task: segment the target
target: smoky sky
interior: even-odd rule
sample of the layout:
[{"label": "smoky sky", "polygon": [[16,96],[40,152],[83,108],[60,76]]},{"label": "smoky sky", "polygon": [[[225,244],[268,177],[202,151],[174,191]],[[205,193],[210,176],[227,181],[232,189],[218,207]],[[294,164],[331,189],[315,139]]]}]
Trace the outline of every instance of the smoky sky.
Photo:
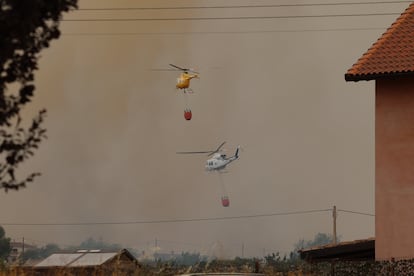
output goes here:
[{"label": "smoky sky", "polygon": [[[33,103],[24,110],[26,121],[42,107],[48,110],[46,124],[49,139],[42,143],[35,157],[26,163],[20,172],[42,171],[42,176],[24,190],[2,194],[0,223],[34,223],[109,222],[214,218],[328,209],[335,205],[341,209],[374,214],[374,82],[345,83],[344,74],[394,20],[396,16],[348,17],[240,20],[90,22],[61,22],[63,36],[43,52],[36,76],[36,94]],[[5,226],[7,236],[36,244],[56,243],[62,246],[77,244],[91,236],[141,250],[156,246],[165,251],[198,251],[208,254],[235,255],[258,256],[276,251],[289,252],[299,239],[312,239],[317,232],[332,233],[332,213],[326,211],[318,213],[222,220],[144,224],[79,226]],[[341,13],[403,12],[405,4],[386,4],[333,7],[307,6],[279,8],[100,11],[77,11],[67,14],[64,18],[126,18],[302,15]],[[222,178],[230,199],[230,207],[224,208],[220,204],[221,189],[218,175],[204,172],[205,155],[177,156],[176,151],[213,149],[224,141],[228,155],[239,145],[243,148],[239,160],[231,164]],[[374,237],[374,217],[341,212],[338,217],[338,231],[341,241]],[[115,1],[79,0],[80,8],[194,6],[224,5],[221,1]],[[167,69],[170,63],[200,71],[200,79],[193,80],[191,85],[195,93],[188,96],[188,105],[194,114],[191,121],[184,120],[184,95],[174,89],[177,72],[152,70]],[[251,5],[259,3],[248,1],[226,1],[226,5]],[[275,3],[261,0],[262,5]]]}]

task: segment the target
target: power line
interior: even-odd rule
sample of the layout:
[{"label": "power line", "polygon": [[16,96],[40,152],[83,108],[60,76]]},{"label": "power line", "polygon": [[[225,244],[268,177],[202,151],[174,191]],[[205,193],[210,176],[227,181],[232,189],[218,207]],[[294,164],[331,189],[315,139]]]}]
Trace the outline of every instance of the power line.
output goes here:
[{"label": "power line", "polygon": [[161,220],[148,220],[134,221],[112,222],[83,222],[61,223],[0,223],[0,225],[5,226],[80,226],[103,225],[122,225],[145,224],[151,224],[174,223],[191,222],[214,221],[225,220],[244,219],[266,217],[283,216],[296,215],[316,213],[325,212],[331,211],[331,209],[321,209],[319,210],[310,210],[300,211],[286,212],[263,214],[232,216],[222,217],[200,218],[179,219]]},{"label": "power line", "polygon": [[143,21],[198,21],[221,20],[248,20],[271,19],[286,19],[309,18],[320,18],[343,17],[351,17],[374,16],[384,16],[399,15],[402,13],[371,13],[349,14],[337,14],[303,15],[293,15],[271,16],[247,16],[225,17],[185,17],[145,18],[100,18],[78,19],[64,19],[61,21],[70,22],[120,22]]},{"label": "power line", "polygon": [[373,27],[371,28],[338,28],[316,29],[309,29],[287,30],[263,30],[241,31],[205,31],[173,32],[86,32],[80,33],[76,32],[70,33],[62,33],[62,35],[69,36],[128,36],[161,35],[198,35],[221,34],[257,34],[276,33],[315,32],[325,32],[348,31],[359,31],[380,30],[384,30],[386,27]]},{"label": "power line", "polygon": [[296,7],[301,7],[324,6],[336,6],[359,5],[387,4],[409,3],[413,1],[375,1],[371,2],[354,2],[322,3],[296,4],[280,4],[258,5],[240,5],[218,6],[184,6],[178,7],[174,6],[162,7],[132,7],[110,8],[81,8],[77,10],[81,11],[114,11],[137,10],[177,10],[200,9],[231,9],[254,8],[273,8]]},{"label": "power line", "polygon": [[338,209],[338,211],[348,213],[363,215],[368,216],[374,216],[372,217],[376,216],[373,214],[361,212],[352,211],[348,210]]}]

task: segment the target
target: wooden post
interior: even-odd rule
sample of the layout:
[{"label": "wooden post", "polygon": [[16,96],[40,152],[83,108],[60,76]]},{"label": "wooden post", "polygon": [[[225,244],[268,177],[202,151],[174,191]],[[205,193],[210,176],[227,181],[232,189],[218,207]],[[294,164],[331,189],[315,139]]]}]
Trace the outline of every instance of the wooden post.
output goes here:
[{"label": "wooden post", "polygon": [[337,239],[336,226],[337,210],[335,204],[333,207],[333,244],[336,245],[337,243]]}]

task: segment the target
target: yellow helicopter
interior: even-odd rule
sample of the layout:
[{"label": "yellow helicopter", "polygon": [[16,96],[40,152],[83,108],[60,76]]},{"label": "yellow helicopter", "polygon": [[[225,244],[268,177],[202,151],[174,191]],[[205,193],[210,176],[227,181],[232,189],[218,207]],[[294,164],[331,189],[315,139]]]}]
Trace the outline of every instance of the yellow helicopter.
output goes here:
[{"label": "yellow helicopter", "polygon": [[177,79],[176,88],[178,89],[182,89],[184,93],[193,93],[193,91],[190,87],[189,89],[190,84],[190,80],[194,78],[199,78],[199,73],[187,68],[182,68],[173,64],[169,64],[170,66],[174,68],[183,71]]}]

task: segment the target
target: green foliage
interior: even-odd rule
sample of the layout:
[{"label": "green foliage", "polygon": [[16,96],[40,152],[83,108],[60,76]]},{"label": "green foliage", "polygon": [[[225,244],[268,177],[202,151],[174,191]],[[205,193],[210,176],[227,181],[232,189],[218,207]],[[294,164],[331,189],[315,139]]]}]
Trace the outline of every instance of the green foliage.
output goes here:
[{"label": "green foliage", "polygon": [[118,244],[110,244],[105,242],[101,240],[95,240],[94,238],[90,237],[81,243],[78,247],[78,249],[86,249],[91,250],[95,249],[106,250],[117,251],[123,248],[122,247],[122,246]]},{"label": "green foliage", "polygon": [[[313,240],[308,240],[300,239],[294,246],[293,252],[291,252],[290,257],[290,258],[297,259],[299,258],[298,251],[302,249],[326,245],[332,243],[333,243],[333,237],[331,234],[321,233],[317,233],[314,238]],[[337,238],[337,241],[339,241],[339,238]]]},{"label": "green foliage", "polygon": [[0,226],[0,261],[3,262],[4,262],[9,255],[11,251],[10,238],[8,238],[5,236],[5,232],[4,228]]},{"label": "green foliage", "polygon": [[299,258],[292,258],[292,253],[291,253],[289,258],[285,255],[281,256],[279,252],[277,252],[268,255],[264,257],[266,266],[267,266],[268,271],[271,271],[272,273],[277,272],[281,272],[286,273],[290,271],[293,271],[303,263]]},{"label": "green foliage", "polygon": [[339,276],[358,275],[414,275],[414,259],[409,260],[387,261],[376,261],[372,260],[366,261],[345,261],[337,260],[333,262],[325,262],[310,264],[305,264],[301,266],[301,271],[306,275],[310,274],[315,275],[335,275]]},{"label": "green foliage", "polygon": [[219,272],[236,273],[258,272],[267,275],[320,275],[325,276],[334,275],[338,276],[359,275],[414,275],[414,260],[386,261],[343,261],[337,260],[333,262],[308,263],[300,261],[293,261],[288,258],[277,253],[265,257],[266,262],[260,262],[256,259],[246,258],[236,258],[233,260],[212,260],[207,262],[203,261],[190,266],[178,265],[172,262],[158,262],[156,266],[151,267],[146,265],[143,266],[142,275],[177,275],[187,273],[215,273]]},{"label": "green foliage", "polygon": [[63,12],[67,12],[77,7],[77,0],[1,0],[0,5],[0,126],[0,187],[7,191],[11,189],[17,190],[33,180],[40,173],[32,173],[22,180],[18,180],[15,175],[16,170],[20,164],[34,154],[34,150],[38,148],[39,143],[46,138],[46,130],[41,126],[47,111],[42,110],[32,119],[32,123],[27,128],[21,127],[21,109],[32,100],[35,91],[34,78],[34,71],[38,69],[38,61],[40,52],[45,48],[49,47],[50,42],[60,36],[59,23]]},{"label": "green foliage", "polygon": [[182,252],[180,256],[176,257],[174,261],[179,265],[190,266],[207,260],[206,257],[203,257],[199,254],[201,253],[196,253]]},{"label": "green foliage", "polygon": [[331,234],[321,233],[317,233],[314,238],[313,240],[309,240],[305,241],[304,239],[299,240],[295,245],[295,249],[296,251],[300,249],[313,247],[326,245],[332,243],[333,241],[333,237]]},{"label": "green foliage", "polygon": [[43,247],[39,248],[29,249],[24,252],[21,257],[21,261],[24,263],[28,260],[40,260],[46,258],[52,254],[61,251],[60,247],[58,245],[54,244],[48,244]]}]

